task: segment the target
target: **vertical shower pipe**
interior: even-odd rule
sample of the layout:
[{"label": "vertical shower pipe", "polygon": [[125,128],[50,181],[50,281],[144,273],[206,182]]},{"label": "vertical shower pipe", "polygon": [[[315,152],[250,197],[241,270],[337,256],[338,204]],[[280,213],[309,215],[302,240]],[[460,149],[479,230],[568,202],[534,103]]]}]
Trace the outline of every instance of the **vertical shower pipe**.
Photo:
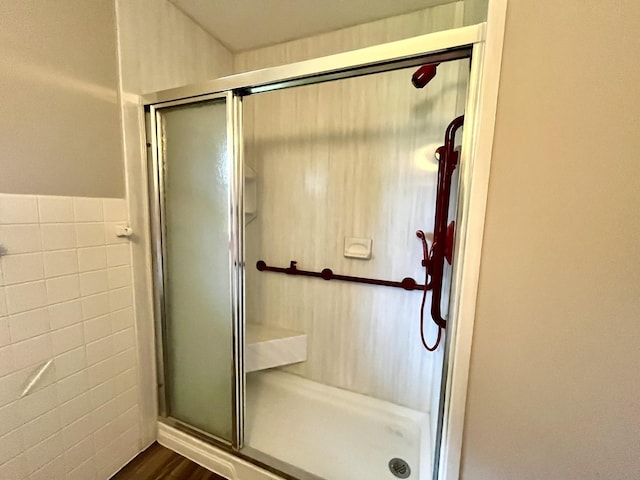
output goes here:
[{"label": "vertical shower pipe", "polygon": [[[464,120],[464,115],[453,120],[446,129],[444,145],[435,150],[438,157],[438,175],[436,197],[436,209],[434,219],[434,229],[432,245],[430,250],[425,235],[421,229],[416,232],[417,237],[421,240],[423,248],[423,257],[422,264],[425,268],[425,278],[423,294],[420,310],[420,338],[425,349],[429,351],[435,351],[439,345],[442,335],[442,330],[446,328],[446,321],[442,316],[441,307],[442,288],[445,258],[451,265],[454,230],[454,221],[447,226],[452,176],[458,161],[458,154],[455,150],[455,136],[458,129],[462,127]],[[438,327],[437,337],[432,347],[427,344],[424,334],[424,311],[428,289],[432,289],[431,315],[434,322]],[[431,282],[428,281],[431,276]]]},{"label": "vertical shower pipe", "polygon": [[439,162],[435,217],[434,224],[434,234],[429,264],[429,268],[431,273],[432,291],[431,314],[434,321],[440,328],[446,328],[446,320],[442,317],[441,308],[442,287],[445,257],[451,264],[451,249],[453,238],[453,222],[448,227],[448,214],[450,199],[452,176],[458,162],[459,153],[455,151],[455,136],[458,130],[463,126],[465,116],[459,116],[448,125],[445,135],[445,144],[437,149],[439,156]]}]

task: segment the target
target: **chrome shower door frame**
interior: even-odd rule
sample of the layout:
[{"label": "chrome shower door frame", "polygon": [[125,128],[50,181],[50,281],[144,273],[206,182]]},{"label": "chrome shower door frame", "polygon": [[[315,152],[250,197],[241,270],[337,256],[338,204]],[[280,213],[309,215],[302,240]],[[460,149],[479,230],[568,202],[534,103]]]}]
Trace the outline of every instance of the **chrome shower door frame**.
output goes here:
[{"label": "chrome shower door frame", "polygon": [[[187,99],[182,99],[149,106],[151,138],[151,167],[149,171],[150,212],[155,314],[159,414],[167,424],[184,429],[197,436],[236,450],[242,447],[244,395],[244,329],[243,228],[242,218],[243,206],[243,163],[241,157],[241,145],[242,105],[240,97],[229,91]],[[161,112],[165,108],[195,104],[206,101],[225,99],[226,115],[227,152],[229,168],[230,192],[228,201],[229,213],[229,249],[231,308],[233,367],[231,374],[233,403],[232,408],[232,442],[196,428],[170,416],[168,405],[167,376],[165,365],[167,360],[165,347],[166,341],[166,268],[165,264],[167,231],[164,220],[166,216],[165,205],[166,185]]]},{"label": "chrome shower door frame", "polygon": [[473,46],[484,41],[485,23],[413,37],[402,40],[304,61],[237,74],[187,86],[169,89],[149,94],[142,97],[144,105],[150,105],[225,92],[232,91],[243,96],[287,88],[412,67],[428,63],[434,63],[471,57]]},{"label": "chrome shower door frame", "polygon": [[[143,96],[142,103],[153,111],[176,101],[187,103],[200,100],[212,95],[226,95],[232,97],[238,109],[233,116],[236,122],[233,131],[236,193],[234,217],[237,226],[238,264],[234,263],[237,298],[234,310],[236,326],[236,386],[238,390],[234,423],[238,429],[237,440],[234,445],[207,438],[223,452],[232,452],[234,457],[241,459],[276,473],[282,472],[238,451],[242,444],[244,374],[242,362],[244,341],[244,268],[242,250],[244,237],[242,204],[243,194],[241,111],[240,104],[243,96],[269,91],[444,61],[471,58],[471,70],[469,80],[461,155],[456,237],[450,301],[450,318],[445,351],[439,433],[436,447],[440,453],[434,467],[434,478],[450,480],[458,478],[471,347],[488,185],[488,181],[504,30],[506,0],[492,0],[488,24],[484,23],[443,31],[306,61],[233,75],[197,84],[161,91]],[[161,429],[160,436],[168,443],[183,449],[182,453],[189,456],[189,448],[198,449],[196,445],[188,445],[184,437],[179,440]],[[159,217],[159,211],[154,211],[152,202],[152,225]],[[157,338],[159,352],[162,352],[162,338]],[[206,465],[215,470],[217,460]],[[162,311],[156,310],[156,323]],[[163,253],[157,249],[155,238],[156,256]],[[161,353],[157,362],[163,362]],[[157,300],[156,308],[162,305]],[[158,191],[152,187],[155,196]]]}]

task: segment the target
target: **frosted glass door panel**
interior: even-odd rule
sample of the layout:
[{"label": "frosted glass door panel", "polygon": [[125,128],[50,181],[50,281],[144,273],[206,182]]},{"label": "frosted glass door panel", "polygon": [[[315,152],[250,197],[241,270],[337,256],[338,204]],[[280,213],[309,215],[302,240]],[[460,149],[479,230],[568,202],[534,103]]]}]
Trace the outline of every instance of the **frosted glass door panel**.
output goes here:
[{"label": "frosted glass door panel", "polygon": [[233,333],[230,276],[230,186],[226,102],[222,99],[161,110],[161,129],[164,166],[164,225],[165,349],[168,415],[220,438],[231,441],[233,418]]}]

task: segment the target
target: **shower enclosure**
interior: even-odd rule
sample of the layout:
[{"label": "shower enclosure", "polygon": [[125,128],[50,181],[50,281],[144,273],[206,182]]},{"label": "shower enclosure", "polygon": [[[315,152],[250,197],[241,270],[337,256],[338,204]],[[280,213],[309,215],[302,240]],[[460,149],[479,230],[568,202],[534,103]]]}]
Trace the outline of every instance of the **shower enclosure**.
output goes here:
[{"label": "shower enclosure", "polygon": [[[453,119],[466,114],[466,127],[451,138],[451,154],[456,160],[444,221],[457,220],[458,237],[464,237],[473,144],[474,115],[484,30],[480,24],[285,66],[251,72],[147,96],[150,173],[159,383],[160,430],[174,429],[205,442],[220,454],[217,471],[235,479],[235,461],[256,465],[283,478],[344,480],[408,478],[437,479],[439,458],[447,417],[447,374],[452,355],[451,331],[455,332],[456,279],[461,268],[454,260],[465,246],[462,239],[453,240],[454,225],[434,244],[432,236],[444,142],[446,128]],[[429,315],[435,267],[426,250],[444,249],[448,240],[454,262],[444,266],[441,308],[448,322],[441,346],[432,352],[423,348],[421,333],[432,343],[440,331]],[[420,91],[411,85],[412,72],[422,65],[438,65],[435,77]],[[419,230],[426,232],[424,245],[415,233]],[[424,325],[420,321],[423,294]]]}]

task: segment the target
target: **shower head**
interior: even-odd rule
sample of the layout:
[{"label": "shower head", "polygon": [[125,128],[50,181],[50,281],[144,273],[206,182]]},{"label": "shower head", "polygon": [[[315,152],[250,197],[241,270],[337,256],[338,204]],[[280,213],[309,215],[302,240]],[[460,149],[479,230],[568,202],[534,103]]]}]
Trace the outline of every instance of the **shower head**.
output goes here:
[{"label": "shower head", "polygon": [[414,87],[419,88],[423,88],[435,77],[439,63],[423,65],[414,73],[411,80]]}]

